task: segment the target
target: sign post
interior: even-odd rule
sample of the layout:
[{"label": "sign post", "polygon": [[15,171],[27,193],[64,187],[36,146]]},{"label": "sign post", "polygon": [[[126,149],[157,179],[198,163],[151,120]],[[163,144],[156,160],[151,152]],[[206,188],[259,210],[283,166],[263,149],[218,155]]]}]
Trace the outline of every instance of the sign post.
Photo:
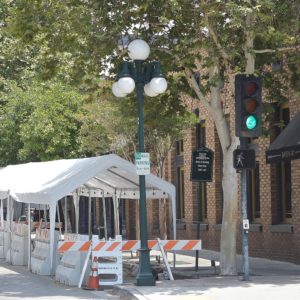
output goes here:
[{"label": "sign post", "polygon": [[[213,151],[210,149],[205,147],[201,147],[198,149],[193,151],[192,154],[191,180],[191,181],[202,182],[210,182],[212,181],[213,159]],[[200,237],[200,213],[201,215],[200,202],[199,205],[197,229],[197,238],[199,241]],[[197,272],[198,270],[198,264],[199,252],[200,251],[196,250],[196,263],[195,268]]]},{"label": "sign post", "polygon": [[248,145],[247,138],[240,137],[240,148],[234,150],[233,155],[233,165],[236,170],[240,170],[241,174],[241,198],[242,206],[241,204],[243,225],[242,232],[242,237],[243,259],[243,280],[248,282],[249,278],[249,249],[248,244],[249,224],[249,220],[247,214],[247,170],[255,168],[256,159],[255,158],[255,150],[251,149],[248,149]]}]

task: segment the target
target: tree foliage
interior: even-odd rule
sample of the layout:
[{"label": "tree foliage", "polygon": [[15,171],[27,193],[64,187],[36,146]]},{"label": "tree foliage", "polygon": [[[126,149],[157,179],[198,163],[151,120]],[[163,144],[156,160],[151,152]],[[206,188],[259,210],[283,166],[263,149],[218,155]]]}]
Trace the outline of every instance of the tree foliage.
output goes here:
[{"label": "tree foliage", "polygon": [[2,105],[0,115],[1,119],[0,128],[1,143],[0,148],[1,165],[12,164],[29,161],[42,161],[63,158],[73,158],[80,155],[79,130],[81,125],[79,121],[79,116],[83,114],[82,107],[83,99],[81,95],[75,92],[69,87],[57,83],[53,83],[43,86],[38,83],[31,85],[26,91],[14,85],[10,85],[7,91],[1,93],[0,97]]}]

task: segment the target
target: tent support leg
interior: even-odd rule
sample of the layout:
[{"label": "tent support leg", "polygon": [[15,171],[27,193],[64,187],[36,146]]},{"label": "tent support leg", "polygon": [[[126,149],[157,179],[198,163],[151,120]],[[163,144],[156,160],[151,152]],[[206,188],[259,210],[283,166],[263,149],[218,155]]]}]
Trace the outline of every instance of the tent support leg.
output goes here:
[{"label": "tent support leg", "polygon": [[56,208],[58,220],[58,224],[60,235],[61,237],[62,235],[61,221],[59,208],[59,204],[57,201],[57,205]]},{"label": "tent support leg", "polygon": [[120,235],[119,217],[119,198],[118,200],[117,196],[115,192],[113,198],[114,211],[114,215],[115,231],[115,238],[118,235]]},{"label": "tent support leg", "polygon": [[76,234],[80,233],[79,232],[79,203],[80,197],[77,189],[76,191],[73,195],[73,200],[75,208],[75,222]]},{"label": "tent support leg", "polygon": [[88,208],[88,230],[89,240],[93,239],[92,238],[91,222],[92,221],[91,214],[91,203],[92,205],[91,192],[89,188],[89,193]]},{"label": "tent support leg", "polygon": [[65,213],[64,211],[65,216],[64,220],[65,218],[64,230],[65,228],[64,233],[65,234],[67,234],[68,230],[67,225],[68,227],[68,221],[67,206],[67,197],[65,197],[64,207]]},{"label": "tent support leg", "polygon": [[28,203],[28,218],[27,216],[28,222],[28,269],[30,272],[31,268],[31,210],[30,203]]},{"label": "tent support leg", "polygon": [[4,199],[1,199],[0,203],[1,202],[0,214],[0,218],[1,226],[0,227],[4,228],[4,210],[3,212]]},{"label": "tent support leg", "polygon": [[[106,215],[106,205],[104,196],[102,196],[103,211],[104,227],[105,240],[108,240],[107,232],[107,228]],[[104,194],[104,191],[103,192]]]},{"label": "tent support leg", "polygon": [[55,222],[56,208],[57,202],[50,204],[50,215],[49,213],[50,219],[50,271],[51,275],[54,275],[55,269],[55,265],[56,251],[54,251],[55,229]]}]

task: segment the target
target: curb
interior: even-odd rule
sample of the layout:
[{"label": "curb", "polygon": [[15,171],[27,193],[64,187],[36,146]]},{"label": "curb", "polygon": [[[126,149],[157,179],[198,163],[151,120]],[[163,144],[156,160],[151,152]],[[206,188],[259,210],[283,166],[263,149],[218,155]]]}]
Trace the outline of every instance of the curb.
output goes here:
[{"label": "curb", "polygon": [[113,289],[112,294],[120,296],[121,299],[126,300],[149,300],[149,298],[144,296],[140,291],[132,287],[128,286],[119,286],[117,285],[113,287]]}]

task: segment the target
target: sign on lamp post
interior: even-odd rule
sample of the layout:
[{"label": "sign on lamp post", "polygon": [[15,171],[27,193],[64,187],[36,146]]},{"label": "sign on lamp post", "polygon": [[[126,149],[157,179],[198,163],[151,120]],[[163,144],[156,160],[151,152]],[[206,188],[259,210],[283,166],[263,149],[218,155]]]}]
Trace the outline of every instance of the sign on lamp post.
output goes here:
[{"label": "sign on lamp post", "polygon": [[150,157],[149,153],[141,152],[136,152],[135,154],[135,158],[136,174],[139,175],[146,175],[150,174]]}]

